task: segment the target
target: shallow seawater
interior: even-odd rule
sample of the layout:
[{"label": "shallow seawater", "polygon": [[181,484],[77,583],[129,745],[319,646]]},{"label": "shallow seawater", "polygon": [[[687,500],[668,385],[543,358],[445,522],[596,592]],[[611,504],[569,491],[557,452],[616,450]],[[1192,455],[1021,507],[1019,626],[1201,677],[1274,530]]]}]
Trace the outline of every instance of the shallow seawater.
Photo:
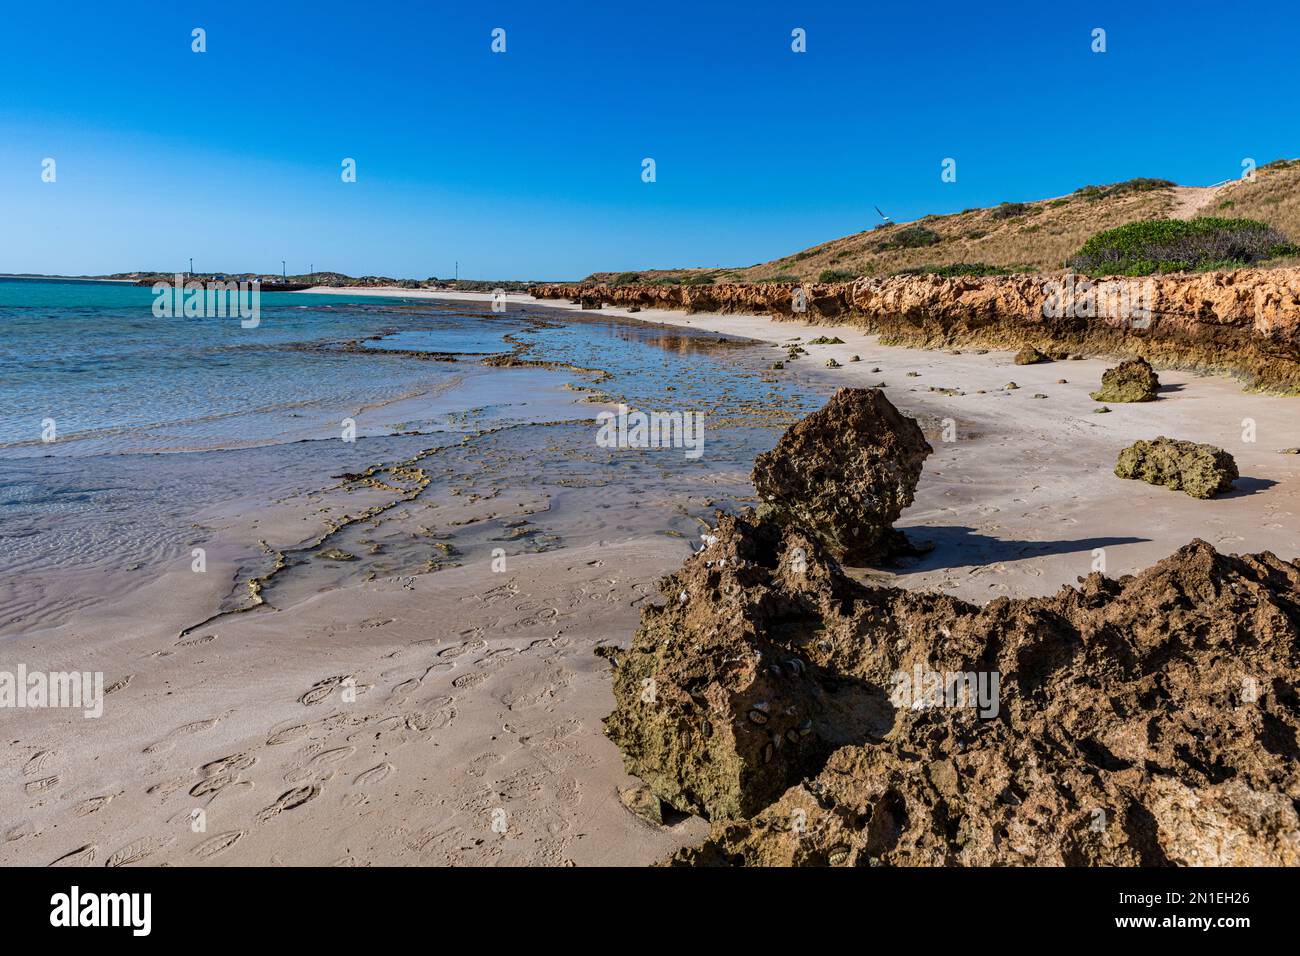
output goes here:
[{"label": "shallow seawater", "polygon": [[[188,565],[195,546],[229,558],[231,604],[277,552],[290,558],[266,592],[277,604],[366,577],[425,572],[507,551],[541,550],[653,531],[687,538],[714,505],[744,500],[753,456],[773,444],[780,429],[820,404],[824,396],[762,372],[771,359],[769,348],[701,332],[526,306],[495,313],[485,304],[264,293],[260,326],[247,330],[231,319],[156,319],[148,287],[0,281],[0,634],[19,634],[58,624],[77,610],[93,615],[98,602]],[[595,416],[623,402],[635,409],[701,415],[705,429],[699,458],[678,447],[636,449],[599,447]],[[320,541],[326,508],[339,529]],[[510,357],[510,368],[486,365],[487,354]],[[321,553],[351,553],[356,560],[330,562]],[[55,422],[54,441],[41,441],[45,421]],[[382,504],[382,514],[355,522],[356,515]],[[356,426],[353,441],[342,437],[345,418]],[[380,484],[354,479],[374,468]],[[297,508],[292,524],[274,518]]]}]

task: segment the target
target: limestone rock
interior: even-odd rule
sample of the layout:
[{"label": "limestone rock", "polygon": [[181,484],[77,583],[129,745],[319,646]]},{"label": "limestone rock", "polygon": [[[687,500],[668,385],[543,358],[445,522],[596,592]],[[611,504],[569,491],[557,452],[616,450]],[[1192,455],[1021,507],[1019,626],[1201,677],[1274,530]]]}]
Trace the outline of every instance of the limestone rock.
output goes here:
[{"label": "limestone rock", "polygon": [[1091,393],[1091,398],[1096,401],[1114,403],[1147,402],[1156,400],[1159,387],[1159,378],[1143,357],[1126,361],[1103,373],[1102,386],[1099,391]]},{"label": "limestone rock", "polygon": [[783,532],[772,522],[759,522],[751,514],[721,517],[704,550],[689,558],[681,570],[659,582],[667,601],[662,607],[647,607],[632,645],[620,657],[613,684],[616,709],[604,722],[606,733],[622,751],[625,767],[671,807],[717,820],[749,817],[767,806],[795,781],[817,772],[836,746],[888,729],[890,708],[883,692],[838,676],[814,661],[827,656],[815,647],[817,612],[833,598],[828,589],[834,563],[811,537],[797,531]]},{"label": "limestone rock", "polygon": [[1014,358],[1014,363],[1018,365],[1026,365],[1037,364],[1052,361],[1048,356],[1033,346],[1026,346],[1017,353]]},{"label": "limestone rock", "polygon": [[[750,514],[721,517],[707,547],[663,582],[667,605],[644,610],[641,627],[614,675],[616,708],[605,724],[631,771],[672,806],[709,816],[713,828],[705,844],[678,854],[678,863],[775,865],[1165,865],[1172,863],[1295,864],[1300,843],[1294,800],[1300,793],[1300,720],[1292,693],[1300,677],[1300,565],[1271,555],[1223,556],[1199,539],[1137,576],[1113,580],[1096,573],[1048,598],[997,599],[981,608],[945,595],[866,586],[850,579],[809,534]],[[923,672],[996,676],[973,702],[954,695],[930,703],[898,696],[900,684]]]},{"label": "limestone rock", "polygon": [[925,458],[933,452],[916,422],[900,413],[879,389],[844,388],[837,391],[823,408],[787,429],[773,450],[757,456],[752,478],[764,513],[817,534],[836,558],[851,563],[866,563],[886,556],[906,541],[891,526],[911,503]]},{"label": "limestone rock", "polygon": [[1231,490],[1239,474],[1233,455],[1215,446],[1162,437],[1150,441],[1141,440],[1121,452],[1115,470],[1116,477],[1134,479],[1184,492],[1195,498],[1206,499]]}]

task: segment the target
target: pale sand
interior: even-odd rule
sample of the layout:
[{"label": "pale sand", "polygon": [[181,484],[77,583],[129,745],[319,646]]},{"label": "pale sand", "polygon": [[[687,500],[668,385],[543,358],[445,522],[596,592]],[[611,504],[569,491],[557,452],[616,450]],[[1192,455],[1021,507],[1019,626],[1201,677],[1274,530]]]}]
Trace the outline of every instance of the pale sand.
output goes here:
[{"label": "pale sand", "polygon": [[[622,808],[616,790],[630,781],[598,723],[613,705],[605,665],[591,650],[601,640],[626,645],[657,577],[681,563],[690,542],[656,534],[657,512],[640,511],[646,527],[593,544],[514,558],[500,575],[475,564],[430,574],[353,584],[307,597],[285,611],[229,616],[178,640],[197,607],[212,607],[222,588],[182,570],[37,639],[12,639],[29,669],[97,669],[118,684],[99,720],[51,710],[4,714],[0,863],[67,864],[648,864],[703,836],[703,820],[655,829]],[[1223,550],[1300,555],[1300,458],[1276,453],[1300,442],[1296,401],[1245,394],[1234,381],[1162,371],[1168,389],[1159,402],[1096,415],[1088,395],[1108,363],[1094,360],[1016,367],[1007,353],[963,354],[884,348],[854,329],[745,317],[642,311],[631,318],[769,340],[838,334],[845,346],[816,346],[781,373],[849,386],[886,382],[893,402],[927,422],[935,448],[904,524],[936,551],[896,577],[906,586],[933,586],[979,601],[1002,595],[1047,593],[1089,571],[1100,545],[1112,576],[1146,567],[1198,535]],[[1219,444],[1238,457],[1243,491],[1208,503],[1112,476],[1117,451],[1132,440],[1162,434]],[[940,442],[935,422],[955,419],[957,441]],[[1257,442],[1242,442],[1244,418],[1256,420]],[[193,832],[194,810],[205,811],[205,832]],[[962,389],[961,397],[928,392],[928,386]],[[344,695],[344,677],[355,679],[355,700]],[[421,298],[404,290],[369,293]],[[832,355],[845,367],[824,368]]]}]

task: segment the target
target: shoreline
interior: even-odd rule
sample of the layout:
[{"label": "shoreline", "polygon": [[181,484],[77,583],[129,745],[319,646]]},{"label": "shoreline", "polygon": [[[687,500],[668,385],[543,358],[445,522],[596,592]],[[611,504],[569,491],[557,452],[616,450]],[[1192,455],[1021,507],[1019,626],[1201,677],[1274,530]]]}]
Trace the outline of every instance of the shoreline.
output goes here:
[{"label": "shoreline", "polygon": [[[817,346],[773,376],[797,374],[825,387],[888,385],[886,393],[901,410],[925,423],[935,453],[927,462],[915,504],[903,514],[899,528],[941,527],[927,536],[965,562],[946,568],[936,554],[893,576],[901,587],[934,587],[979,603],[1001,594],[1047,594],[1091,570],[1093,546],[1107,548],[1108,575],[1134,573],[1167,556],[1199,534],[1220,550],[1234,553],[1273,549],[1286,560],[1300,555],[1300,457],[1279,452],[1300,445],[1295,398],[1243,391],[1234,377],[1163,368],[1159,402],[1110,406],[1111,413],[1099,416],[1089,393],[1099,387],[1102,372],[1115,362],[1096,358],[1016,366],[1009,350],[936,350],[880,345],[879,337],[853,325],[745,315],[606,307],[591,312],[572,304],[507,293],[507,303],[705,331],[774,344],[821,336],[841,338],[845,344]],[[1205,502],[1112,475],[1119,450],[1137,440],[1160,434],[1217,445],[1235,455],[1242,470],[1236,492]],[[1033,541],[1044,526],[1087,527],[1096,543],[1070,551],[1068,538]],[[416,298],[485,302],[492,294],[423,291]],[[939,442],[933,423],[951,418],[956,425],[957,441]],[[959,577],[990,578],[985,596]],[[1027,555],[1037,559],[1033,568],[1013,568]],[[961,454],[969,430],[974,457]],[[955,515],[971,518],[971,525],[950,523]],[[1151,526],[1142,541],[1133,529]],[[1249,418],[1254,424],[1250,437],[1242,424]],[[953,396],[929,388],[964,391]],[[842,367],[823,367],[832,358]]]}]

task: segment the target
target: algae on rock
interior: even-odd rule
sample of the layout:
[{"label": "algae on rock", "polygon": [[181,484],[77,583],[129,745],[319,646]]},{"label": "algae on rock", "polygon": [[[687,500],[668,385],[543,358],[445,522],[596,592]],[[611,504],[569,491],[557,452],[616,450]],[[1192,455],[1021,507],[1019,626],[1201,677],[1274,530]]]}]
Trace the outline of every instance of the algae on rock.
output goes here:
[{"label": "algae on rock", "polygon": [[1119,365],[1104,372],[1101,389],[1090,394],[1092,399],[1099,402],[1121,403],[1147,402],[1156,400],[1160,383],[1158,377],[1150,365],[1142,357],[1123,362]]},{"label": "algae on rock", "polygon": [[1121,451],[1115,470],[1116,477],[1134,479],[1184,492],[1195,498],[1206,499],[1231,490],[1240,473],[1231,454],[1215,446],[1162,437],[1151,441],[1141,440]]}]

